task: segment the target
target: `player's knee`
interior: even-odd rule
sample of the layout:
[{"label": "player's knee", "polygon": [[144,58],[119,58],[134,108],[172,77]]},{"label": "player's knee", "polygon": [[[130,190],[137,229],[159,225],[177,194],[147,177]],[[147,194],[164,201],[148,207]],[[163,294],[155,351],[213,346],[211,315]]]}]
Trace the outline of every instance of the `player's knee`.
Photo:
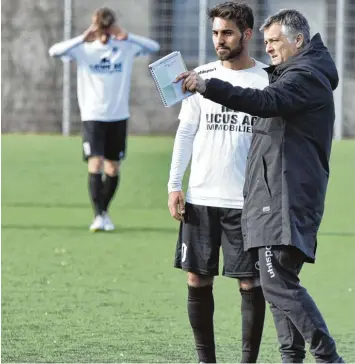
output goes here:
[{"label": "player's knee", "polygon": [[209,276],[205,276],[196,274],[191,272],[188,272],[187,277],[187,282],[189,286],[194,287],[203,287],[208,286],[213,284],[213,277]]},{"label": "player's knee", "polygon": [[260,279],[258,278],[244,278],[239,280],[239,286],[241,290],[247,291],[251,290],[256,287],[260,286]]},{"label": "player's knee", "polygon": [[102,168],[103,160],[103,158],[99,156],[93,156],[95,157],[90,157],[88,161],[88,171],[91,173],[100,173]]},{"label": "player's knee", "polygon": [[117,175],[119,171],[119,162],[115,161],[107,160],[105,160],[105,165],[104,170],[105,168],[105,174],[109,175],[107,176],[112,176],[112,177]]}]

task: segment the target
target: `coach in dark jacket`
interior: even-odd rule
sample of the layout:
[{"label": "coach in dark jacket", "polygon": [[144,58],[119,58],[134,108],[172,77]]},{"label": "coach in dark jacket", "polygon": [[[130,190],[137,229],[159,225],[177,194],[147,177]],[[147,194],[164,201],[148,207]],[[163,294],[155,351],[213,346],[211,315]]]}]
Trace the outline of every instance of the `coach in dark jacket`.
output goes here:
[{"label": "coach in dark jacket", "polygon": [[204,97],[232,109],[261,117],[254,125],[254,134],[248,158],[244,191],[243,228],[246,250],[258,247],[261,284],[266,300],[270,303],[281,346],[280,350],[284,362],[302,362],[305,356],[304,339],[310,344],[310,349],[317,362],[342,362],[336,351],[336,346],[317,307],[305,289],[300,285],[298,276],[304,262],[314,262],[317,243],[317,232],[322,218],[329,175],[329,163],[335,115],[334,110],[333,90],[338,86],[338,77],[335,65],[319,34],[310,39],[308,22],[300,12],[292,10],[283,10],[267,19],[263,26],[266,49],[270,56],[273,65],[265,70],[269,75],[270,85],[263,90],[235,87],[228,83],[217,79],[203,80],[193,72],[184,73],[178,78],[185,78],[182,88],[201,93]]}]

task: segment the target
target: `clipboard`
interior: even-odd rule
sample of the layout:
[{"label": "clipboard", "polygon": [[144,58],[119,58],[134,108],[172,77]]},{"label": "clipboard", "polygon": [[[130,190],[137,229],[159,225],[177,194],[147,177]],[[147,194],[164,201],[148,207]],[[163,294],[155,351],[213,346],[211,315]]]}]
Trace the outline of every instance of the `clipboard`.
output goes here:
[{"label": "clipboard", "polygon": [[180,102],[184,99],[194,94],[188,91],[183,94],[182,87],[183,79],[177,83],[173,82],[180,73],[187,71],[185,63],[181,54],[179,51],[175,51],[152,63],[148,66],[162,101],[165,107],[170,107]]}]

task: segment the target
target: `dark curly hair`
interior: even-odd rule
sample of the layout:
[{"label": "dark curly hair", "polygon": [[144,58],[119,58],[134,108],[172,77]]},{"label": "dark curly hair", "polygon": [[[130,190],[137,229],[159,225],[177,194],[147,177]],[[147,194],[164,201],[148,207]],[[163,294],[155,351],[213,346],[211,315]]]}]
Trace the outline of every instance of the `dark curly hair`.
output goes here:
[{"label": "dark curly hair", "polygon": [[232,1],[228,1],[217,5],[214,7],[208,10],[208,17],[213,21],[215,17],[224,19],[233,20],[236,24],[240,31],[243,32],[248,28],[253,29],[254,25],[254,19],[253,12],[250,6],[244,3],[240,3]]}]

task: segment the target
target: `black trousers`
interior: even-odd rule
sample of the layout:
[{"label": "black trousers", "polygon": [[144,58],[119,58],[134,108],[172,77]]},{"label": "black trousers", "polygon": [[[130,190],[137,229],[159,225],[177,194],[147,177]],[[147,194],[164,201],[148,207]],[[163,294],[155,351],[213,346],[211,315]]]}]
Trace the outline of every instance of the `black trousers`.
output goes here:
[{"label": "black trousers", "polygon": [[333,339],[330,335],[325,322],[315,303],[305,288],[300,285],[298,276],[303,265],[305,256],[301,251],[294,247],[290,246],[268,246],[259,248],[259,261],[261,285],[263,290],[266,301],[270,303],[270,308],[273,315],[274,321],[278,336],[283,363],[297,363],[302,362],[305,357],[305,341],[310,344],[310,350],[316,361],[320,363],[336,363],[343,362],[337,353],[335,343]]}]

